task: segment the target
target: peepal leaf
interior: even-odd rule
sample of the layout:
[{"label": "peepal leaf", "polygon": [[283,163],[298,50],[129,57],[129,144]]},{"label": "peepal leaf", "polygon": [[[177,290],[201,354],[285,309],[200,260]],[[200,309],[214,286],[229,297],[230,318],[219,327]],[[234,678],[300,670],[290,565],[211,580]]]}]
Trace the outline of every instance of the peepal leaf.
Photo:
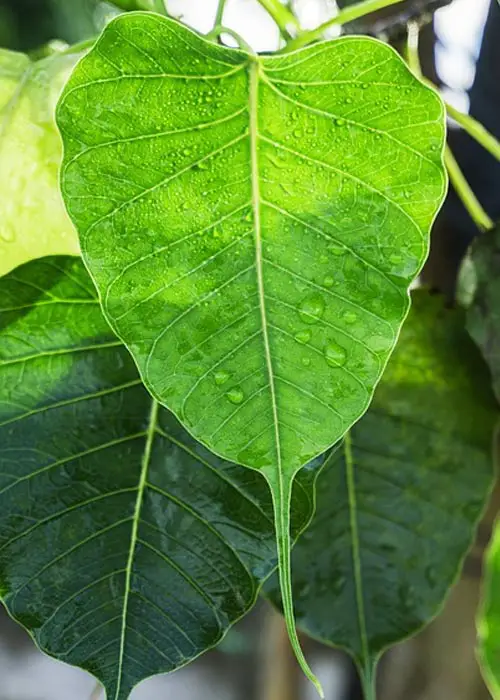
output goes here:
[{"label": "peepal leaf", "polygon": [[0,186],[2,193],[2,215],[0,221],[0,275],[29,260],[51,254],[79,254],[77,235],[64,207],[59,190],[58,176],[62,153],[62,147],[55,123],[54,111],[56,103],[65,81],[82,53],[56,54],[36,62],[23,54],[0,49]]},{"label": "peepal leaf", "polygon": [[[293,550],[293,585],[297,622],[306,632],[328,644],[342,647],[353,656],[363,675],[368,698],[376,664],[383,651],[418,630],[437,613],[450,586],[454,583],[471,542],[493,480],[492,436],[500,414],[491,389],[488,369],[464,330],[464,313],[443,308],[441,299],[420,291],[413,295],[413,305],[392,358],[375,393],[371,407],[346,437],[343,449],[338,449],[331,464],[318,478],[317,509],[313,521]],[[279,600],[279,585],[274,576],[267,589],[274,600]]]},{"label": "peepal leaf", "polygon": [[[420,269],[427,253],[429,229],[444,195],[446,181],[441,159],[445,129],[443,104],[436,93],[419,82],[392,48],[372,39],[348,37],[284,55],[258,56],[219,46],[166,18],[136,13],[114,20],[73,74],[59,103],[57,119],[65,146],[62,187],[67,209],[79,232],[85,261],[98,287],[107,319],[133,354],[145,384],[157,400],[171,409],[192,435],[220,455],[264,473],[273,493],[282,585],[289,590],[289,502],[292,480],[300,467],[335,443],[366,409],[409,307],[408,287]],[[286,616],[292,641],[303,665],[293,627],[290,594],[285,595]]]},{"label": "peepal leaf", "polygon": [[[0,592],[9,613],[29,630],[39,647],[53,656],[91,671],[105,685],[108,700],[126,700],[133,686],[147,676],[177,669],[220,641],[228,627],[253,605],[260,582],[276,565],[272,502],[263,476],[219,459],[197,443],[168,411],[159,407],[142,385],[130,354],[111,332],[102,314],[90,279],[80,260],[56,256],[27,264],[0,280]],[[313,465],[302,472],[294,490],[293,535],[305,526],[312,513],[311,483],[316,472]]]}]

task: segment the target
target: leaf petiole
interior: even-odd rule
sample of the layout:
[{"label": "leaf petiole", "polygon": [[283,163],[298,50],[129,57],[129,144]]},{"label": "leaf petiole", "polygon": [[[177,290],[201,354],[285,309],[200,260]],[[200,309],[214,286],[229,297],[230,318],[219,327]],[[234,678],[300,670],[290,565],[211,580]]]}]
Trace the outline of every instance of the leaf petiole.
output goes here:
[{"label": "leaf petiole", "polygon": [[475,224],[483,231],[491,230],[494,226],[494,223],[482,206],[470,186],[458,164],[449,146],[445,148],[444,161],[451,181],[459,197]]},{"label": "leaf petiole", "polygon": [[292,11],[278,0],[257,0],[272,18],[278,27],[283,38],[286,41],[292,40],[294,36],[300,34],[301,30],[300,25],[298,20]]},{"label": "leaf petiole", "polygon": [[302,33],[294,39],[289,42],[283,50],[287,52],[298,49],[309,44],[322,39],[326,30],[335,25],[343,25],[386,7],[402,2],[404,0],[363,0],[342,10],[334,17],[326,21],[314,29]]},{"label": "leaf petiole", "polygon": [[217,25],[204,37],[209,40],[214,40],[221,36],[222,34],[226,34],[230,36],[237,42],[240,49],[248,53],[248,54],[255,55],[255,51],[242,36],[230,28],[221,25]]}]

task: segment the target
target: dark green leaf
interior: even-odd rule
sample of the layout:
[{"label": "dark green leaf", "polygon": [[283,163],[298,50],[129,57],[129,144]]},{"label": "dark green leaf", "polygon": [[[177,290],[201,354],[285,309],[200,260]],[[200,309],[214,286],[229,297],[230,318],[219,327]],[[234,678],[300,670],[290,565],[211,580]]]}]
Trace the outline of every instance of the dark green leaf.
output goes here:
[{"label": "dark green leaf", "polygon": [[300,467],[335,443],[366,409],[409,307],[408,290],[427,254],[429,229],[445,193],[446,179],[442,163],[444,108],[437,94],[417,80],[392,48],[372,39],[356,37],[327,42],[292,53],[261,57],[215,45],[171,20],[145,13],[123,16],[110,23],[94,49],[75,70],[58,107],[58,123],[64,140],[63,193],[69,212],[80,233],[84,258],[98,287],[107,318],[134,355],[144,381],[155,398],[170,408],[195,437],[225,458],[262,471],[272,488],[287,622],[292,641],[303,665],[293,627],[289,582],[289,500],[292,481]]},{"label": "dark green leaf", "polygon": [[496,396],[500,401],[500,226],[493,230],[485,233],[475,241],[467,258],[467,300],[469,307],[467,315],[467,328],[470,334],[480,349],[490,369],[493,379],[493,386]]},{"label": "dark green leaf", "polygon": [[[345,648],[356,660],[369,687],[376,662],[383,650],[419,629],[435,615],[458,572],[473,535],[492,482],[492,439],[499,412],[490,387],[489,374],[480,356],[464,330],[464,313],[443,308],[441,299],[418,291],[397,347],[377,390],[371,408],[352,430],[333,462],[319,477],[316,517],[293,551],[293,576],[297,620],[304,630],[322,641]],[[268,588],[275,599],[278,595],[278,584],[274,576]]]},{"label": "dark green leaf", "polygon": [[[493,390],[500,401],[500,229],[498,225],[494,230],[486,232],[474,242],[467,259],[467,271],[468,291],[471,298],[467,314],[467,329],[481,350],[490,368],[493,380]],[[479,655],[485,679],[494,698],[500,696],[500,527],[497,523],[486,561],[485,572],[484,599],[479,619],[479,634],[480,638]]]},{"label": "dark green leaf", "polygon": [[[47,258],[22,267],[0,280],[0,592],[9,612],[32,633],[38,645],[49,654],[93,672],[107,688],[108,700],[125,700],[133,686],[148,675],[174,670],[219,641],[227,628],[253,605],[259,583],[276,565],[272,505],[266,482],[260,474],[222,461],[192,439],[169,412],[157,406],[140,381],[129,353],[110,331],[97,302],[91,282],[80,261],[69,258]],[[293,528],[296,535],[311,515],[311,488],[316,466],[310,465],[295,487]]]}]

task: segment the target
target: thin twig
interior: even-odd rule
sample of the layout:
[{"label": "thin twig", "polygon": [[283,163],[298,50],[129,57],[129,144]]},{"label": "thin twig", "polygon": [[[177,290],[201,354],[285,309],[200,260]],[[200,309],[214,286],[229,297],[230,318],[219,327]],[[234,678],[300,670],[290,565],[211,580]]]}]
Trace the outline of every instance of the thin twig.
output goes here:
[{"label": "thin twig", "polygon": [[331,27],[335,25],[342,25],[348,23],[366,15],[387,7],[403,2],[405,0],[364,0],[361,2],[347,7],[341,11],[334,17],[326,21],[314,29],[303,32],[296,38],[288,43],[284,51],[290,51],[300,48],[323,38],[325,32]]},{"label": "thin twig", "polygon": [[272,18],[278,27],[283,38],[287,41],[292,40],[294,35],[301,33],[301,28],[298,19],[289,7],[285,6],[280,0],[257,0]]}]

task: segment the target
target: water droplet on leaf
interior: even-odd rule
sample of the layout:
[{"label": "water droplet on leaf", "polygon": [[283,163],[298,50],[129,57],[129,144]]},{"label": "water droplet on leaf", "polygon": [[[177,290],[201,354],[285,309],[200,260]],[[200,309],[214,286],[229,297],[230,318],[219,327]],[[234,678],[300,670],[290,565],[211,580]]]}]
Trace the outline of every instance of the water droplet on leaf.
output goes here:
[{"label": "water droplet on leaf", "polygon": [[296,333],[294,337],[296,341],[302,344],[306,344],[310,341],[311,337],[311,331],[309,330],[304,330]]},{"label": "water droplet on leaf", "polygon": [[220,386],[224,384],[229,380],[231,375],[228,371],[224,370],[219,370],[214,373],[214,378],[216,385]]},{"label": "water droplet on leaf", "polygon": [[325,305],[323,298],[318,294],[313,294],[304,299],[299,308],[299,314],[302,321],[309,324],[315,323],[323,316]]},{"label": "water droplet on leaf", "polygon": [[226,396],[230,402],[234,404],[239,404],[243,402],[244,396],[242,389],[238,387],[234,387],[226,393]]},{"label": "water droplet on leaf", "polygon": [[344,365],[346,361],[346,350],[339,345],[335,343],[330,343],[326,345],[324,351],[327,364],[334,367],[339,367]]}]

